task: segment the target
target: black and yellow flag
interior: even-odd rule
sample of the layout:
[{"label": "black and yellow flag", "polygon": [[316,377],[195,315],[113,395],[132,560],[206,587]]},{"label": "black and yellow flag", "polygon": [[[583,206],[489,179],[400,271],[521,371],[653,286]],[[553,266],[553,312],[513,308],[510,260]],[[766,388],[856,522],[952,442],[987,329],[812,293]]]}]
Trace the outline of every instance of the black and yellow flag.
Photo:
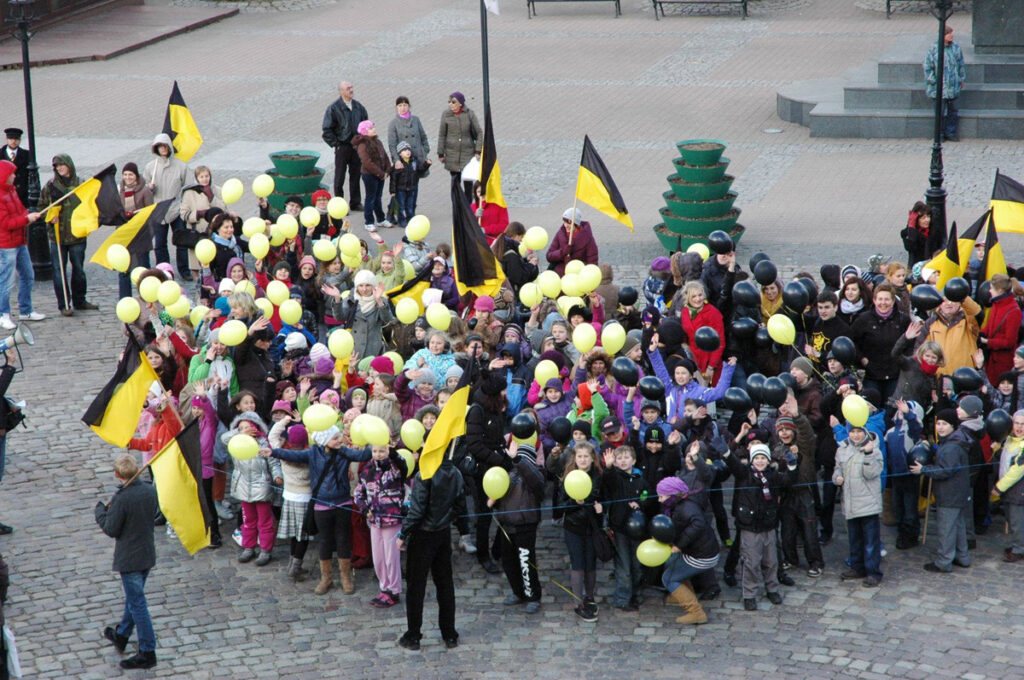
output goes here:
[{"label": "black and yellow flag", "polygon": [[162,131],[170,137],[174,146],[175,156],[186,163],[191,159],[202,145],[203,139],[197,127],[190,111],[186,105],[175,80],[169,100]]},{"label": "black and yellow flag", "polygon": [[487,243],[486,238],[475,218],[457,176],[453,177],[451,190],[452,194],[452,251],[454,266],[454,276],[460,296],[465,295],[468,290],[480,297],[493,297],[497,295],[505,278],[502,268]]},{"label": "black and yellow flag", "polygon": [[946,249],[933,259],[925,264],[924,268],[931,269],[939,272],[939,277],[936,287],[941,291],[946,282],[951,278],[960,276],[963,272],[960,264],[959,245],[956,222],[953,223],[947,243]]},{"label": "black and yellow flag", "polygon": [[507,205],[503,196],[501,188],[501,173],[497,155],[492,125],[490,108],[485,111],[485,130],[481,161],[481,165],[479,182],[484,189],[484,198],[487,203],[495,204],[507,209]]},{"label": "black and yellow flag", "polygon": [[122,245],[130,252],[132,267],[143,261],[143,256],[152,248],[154,227],[161,224],[173,199],[168,199],[160,203],[144,207],[135,213],[130,220],[115,230],[100,246],[90,261],[113,271],[112,265],[108,261],[106,255],[108,249],[111,245],[118,244]]},{"label": "black and yellow flag", "polygon": [[997,171],[991,199],[992,219],[997,223],[999,232],[1024,233],[1024,185]]},{"label": "black and yellow flag", "polygon": [[123,223],[123,206],[116,182],[116,167],[111,164],[89,179],[73,189],[71,193],[78,199],[78,204],[73,206],[69,202],[68,206],[71,211],[71,233],[78,238],[85,238],[102,224],[115,225]]},{"label": "black and yellow flag", "polygon": [[576,189],[576,198],[633,230],[633,225],[624,201],[603,161],[587,136],[585,136]]},{"label": "black and yellow flag", "polygon": [[397,304],[400,300],[407,298],[415,301],[419,307],[419,314],[422,315],[425,310],[422,299],[422,293],[430,287],[431,277],[432,262],[428,262],[421,272],[411,279],[405,282],[401,285],[386,292],[387,297],[393,305]]},{"label": "black and yellow flag", "polygon": [[202,486],[202,467],[199,434],[199,419],[194,419],[152,459],[150,463],[161,511],[177,535],[183,546],[191,555],[210,544],[211,509],[207,505]]},{"label": "black and yellow flag", "polygon": [[133,334],[129,333],[127,343],[114,375],[102,389],[87,409],[82,418],[102,439],[120,448],[125,448],[135,432],[151,386],[159,379]]},{"label": "black and yellow flag", "polygon": [[1007,267],[1002,248],[998,240],[996,224],[994,218],[988,221],[985,242],[985,252],[982,261],[981,271],[984,275],[983,280],[990,280],[996,274],[1008,274]]},{"label": "black and yellow flag", "polygon": [[983,230],[988,222],[991,210],[989,210],[979,218],[966,230],[956,238],[960,268],[960,275],[966,272],[973,249],[975,244],[981,236]]}]

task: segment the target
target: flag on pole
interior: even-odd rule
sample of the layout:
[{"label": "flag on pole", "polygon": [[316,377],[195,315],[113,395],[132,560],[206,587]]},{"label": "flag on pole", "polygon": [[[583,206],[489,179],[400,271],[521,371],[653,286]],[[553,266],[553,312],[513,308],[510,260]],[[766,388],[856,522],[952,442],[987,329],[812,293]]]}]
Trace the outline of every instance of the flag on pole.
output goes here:
[{"label": "flag on pole", "polygon": [[997,170],[991,199],[992,219],[997,223],[999,232],[1024,233],[1024,185],[1001,173]]},{"label": "flag on pole", "polygon": [[941,291],[947,281],[962,274],[959,254],[956,222],[951,229],[946,249],[923,267],[940,272],[936,287]]},{"label": "flag on pole", "polygon": [[499,0],[483,0],[483,3],[487,10],[496,15],[500,15],[499,6]]},{"label": "flag on pole", "polygon": [[446,452],[452,441],[466,432],[466,418],[470,388],[476,379],[475,362],[471,361],[460,379],[455,392],[451,396],[440,413],[424,444],[418,463],[421,479],[430,479],[442,463]]},{"label": "flag on pole", "polygon": [[[117,225],[123,223],[123,206],[116,182],[116,167],[111,164],[72,190],[73,197],[63,201],[71,211],[71,233],[78,238],[85,238],[102,224]],[[77,206],[72,203],[75,197],[79,200]]]},{"label": "flag on pole", "polygon": [[985,239],[985,252],[982,261],[981,271],[984,275],[983,281],[988,281],[996,274],[1008,274],[1007,267],[1002,248],[998,240],[997,229],[994,219],[989,219]]},{"label": "flag on pole", "polygon": [[424,312],[425,308],[422,300],[422,293],[430,287],[431,275],[431,263],[428,263],[419,274],[401,285],[386,292],[386,296],[391,303],[395,305],[401,300],[406,298],[414,300],[419,307],[419,312],[421,316]]},{"label": "flag on pole", "polygon": [[452,235],[454,270],[454,276],[460,295],[465,295],[468,290],[481,297],[493,297],[497,295],[505,278],[504,272],[487,243],[485,236],[472,212],[457,175],[451,182],[453,220]]},{"label": "flag on pole", "polygon": [[633,225],[623,199],[603,161],[590,141],[589,136],[585,136],[583,149],[577,181],[576,198],[606,215],[627,226],[633,231]]},{"label": "flag on pole", "polygon": [[113,376],[88,407],[82,419],[102,439],[120,448],[125,448],[135,432],[151,386],[160,380],[134,335],[129,332],[126,346]]},{"label": "flag on pole", "polygon": [[498,205],[506,209],[506,219],[507,217],[507,206],[501,190],[501,173],[496,151],[490,111],[488,108],[485,112],[485,131],[480,168],[479,182],[484,189],[484,198],[487,203]]},{"label": "flag on pole", "polygon": [[966,272],[973,249],[988,221],[991,211],[989,209],[966,230],[958,236],[956,240],[960,267],[960,275]]},{"label": "flag on pole", "polygon": [[190,111],[184,101],[176,81],[175,80],[169,100],[162,131],[171,137],[176,157],[187,163],[195,154],[203,143],[203,139],[197,127]]},{"label": "flag on pole", "polygon": [[162,448],[150,463],[158,496],[160,509],[185,549],[192,555],[210,545],[211,510],[207,505],[202,486],[202,469],[199,426],[199,419],[195,419]]},{"label": "flag on pole", "polygon": [[159,203],[144,207],[135,213],[128,222],[113,231],[99,247],[90,262],[98,264],[108,269],[114,270],[106,258],[107,249],[112,245],[117,244],[123,245],[129,252],[133,264],[141,262],[144,256],[152,247],[154,228],[162,223],[168,208],[173,199],[169,199]]}]

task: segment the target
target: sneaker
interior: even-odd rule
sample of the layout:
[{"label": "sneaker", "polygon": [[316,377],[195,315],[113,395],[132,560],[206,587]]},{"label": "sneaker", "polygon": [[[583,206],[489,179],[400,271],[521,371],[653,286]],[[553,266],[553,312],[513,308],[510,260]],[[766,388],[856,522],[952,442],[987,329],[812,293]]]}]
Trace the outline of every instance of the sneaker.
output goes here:
[{"label": "sneaker", "polygon": [[166,526],[166,530],[165,532],[168,537],[174,538],[176,537],[176,533],[170,523],[169,522]]},{"label": "sneaker", "polygon": [[525,610],[527,614],[534,614],[539,612],[541,605],[539,601],[531,601],[526,604]]},{"label": "sneaker", "polygon": [[420,639],[411,637],[407,634],[403,634],[398,641],[398,645],[403,648],[412,651],[420,651]]},{"label": "sneaker", "polygon": [[767,592],[767,599],[774,605],[781,605],[783,601],[782,595],[778,592]]},{"label": "sneaker", "polygon": [[157,661],[155,652],[147,652],[139,651],[137,654],[120,662],[120,667],[124,669],[149,669],[155,667]]},{"label": "sneaker", "polygon": [[840,579],[843,581],[852,580],[856,580],[865,578],[865,574],[856,571],[856,570],[851,569],[844,571],[840,574]]},{"label": "sneaker", "polygon": [[21,319],[31,321],[41,321],[47,318],[45,314],[37,312],[31,312],[30,314],[21,316]]},{"label": "sneaker", "polygon": [[757,604],[755,599],[749,598],[743,599],[744,610],[749,611],[757,611]]},{"label": "sneaker", "polygon": [[396,603],[388,593],[382,591],[378,595],[370,601],[371,606],[379,608],[388,608],[394,606]]},{"label": "sneaker", "polygon": [[869,576],[862,581],[862,586],[866,588],[873,588],[878,587],[880,583],[880,579],[873,576]]},{"label": "sneaker", "polygon": [[784,571],[788,571],[792,568],[792,564],[786,561],[785,560],[782,564],[782,568]]},{"label": "sneaker", "polygon": [[458,637],[443,638],[446,649],[452,649],[458,647]]},{"label": "sneaker", "polygon": [[389,220],[386,219],[376,224],[377,227],[384,228],[391,228],[395,226],[394,224],[389,221]]},{"label": "sneaker", "polygon": [[[14,531],[13,527],[0,522],[0,535],[11,535]],[[1008,549],[1006,554],[1009,554],[1010,552]]]},{"label": "sneaker", "polygon": [[597,622],[597,617],[596,613],[591,611],[585,604],[581,604],[572,610],[580,619],[586,622]]},{"label": "sneaker", "polygon": [[266,565],[270,562],[272,557],[270,552],[261,550],[258,557],[255,562],[255,566],[261,567]]},{"label": "sneaker", "polygon": [[215,503],[217,513],[219,518],[223,520],[230,520],[234,518],[234,514],[227,502],[223,500]]},{"label": "sneaker", "polygon": [[240,563],[246,563],[254,559],[256,555],[255,550],[250,548],[245,548],[238,554],[237,561]]},{"label": "sneaker", "polygon": [[80,304],[75,305],[75,309],[81,311],[92,311],[99,310],[99,306],[93,303],[86,301],[84,301]]},{"label": "sneaker", "polygon": [[474,554],[478,551],[470,536],[467,534],[460,537],[458,545],[459,548],[468,554]]},{"label": "sneaker", "polygon": [[1024,554],[1018,554],[1011,551],[1004,553],[1003,561],[1009,563],[1015,563],[1024,560]]},{"label": "sneaker", "polygon": [[813,567],[807,570],[807,576],[812,578],[816,578],[820,577],[823,572],[822,568]]},{"label": "sneaker", "polygon": [[375,233],[377,230],[377,225],[373,223],[367,223],[365,226],[365,230],[370,233]]},{"label": "sneaker", "polygon": [[635,612],[639,611],[639,605],[634,602],[630,602],[622,605],[614,605],[615,608],[621,611],[626,612]]},{"label": "sneaker", "polygon": [[795,581],[787,573],[783,573],[778,576],[778,580],[780,584],[789,587],[795,586]]},{"label": "sneaker", "polygon": [[129,642],[129,638],[117,634],[115,627],[109,626],[104,629],[104,637],[116,648],[119,653],[123,653]]},{"label": "sneaker", "polygon": [[940,567],[933,562],[929,562],[922,566],[924,570],[934,573],[947,574],[952,573],[952,568],[948,569],[944,569]]},{"label": "sneaker", "polygon": [[242,544],[242,537],[240,529],[235,529],[232,534],[232,538],[241,548]]},{"label": "sneaker", "polygon": [[506,606],[513,606],[522,604],[526,601],[513,594],[510,594],[505,597],[503,604]]},{"label": "sneaker", "polygon": [[5,329],[12,330],[16,328],[16,324],[12,319],[10,313],[6,314],[0,315],[0,327]]}]

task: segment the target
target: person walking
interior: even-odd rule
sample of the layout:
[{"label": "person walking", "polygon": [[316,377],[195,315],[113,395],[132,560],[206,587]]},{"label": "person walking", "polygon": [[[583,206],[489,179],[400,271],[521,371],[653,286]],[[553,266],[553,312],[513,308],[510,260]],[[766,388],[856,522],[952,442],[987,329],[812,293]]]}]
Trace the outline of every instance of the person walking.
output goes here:
[{"label": "person walking", "polygon": [[[942,77],[943,81],[942,95],[943,139],[947,141],[959,141],[958,130],[958,98],[966,80],[966,70],[962,50],[953,38],[953,26],[946,25],[944,37],[944,61]],[[937,45],[933,45],[926,56],[923,65],[925,75],[927,96],[934,100],[937,96],[938,64],[938,52]]]},{"label": "person walking", "polygon": [[156,640],[144,592],[146,580],[156,561],[153,528],[158,506],[156,490],[152,484],[137,477],[139,470],[135,457],[130,454],[121,454],[114,463],[115,477],[122,485],[107,505],[98,500],[94,512],[96,521],[105,533],[116,540],[112,569],[120,573],[125,594],[125,608],[121,622],[115,627],[110,625],[104,629],[104,636],[120,653],[124,652],[133,631],[137,628],[139,653],[120,662],[123,669],[152,669],[157,663],[155,651]]},{"label": "person walking", "polygon": [[[442,113],[438,138],[437,151],[439,160],[450,173],[453,178],[460,178],[464,168],[474,157],[479,158],[482,151],[483,131],[474,112],[465,106],[465,96],[460,92],[453,92],[448,99],[449,108]],[[462,181],[463,187],[468,202],[473,202],[472,181]]]},{"label": "person walking", "polygon": [[37,322],[46,318],[44,314],[33,311],[31,294],[34,281],[34,273],[26,241],[28,225],[39,218],[39,213],[30,212],[24,207],[16,185],[17,166],[9,160],[0,160],[0,328],[11,330],[17,326],[11,318],[10,294],[14,273],[18,272],[19,284],[18,305],[21,318]]},{"label": "person walking", "polygon": [[346,172],[349,178],[349,208],[353,211],[362,210],[360,187],[361,164],[357,153],[351,142],[357,131],[358,124],[369,119],[366,108],[358,101],[354,99],[354,89],[352,83],[344,81],[339,84],[339,97],[326,110],[322,125],[322,139],[335,150],[334,195],[343,198]]}]

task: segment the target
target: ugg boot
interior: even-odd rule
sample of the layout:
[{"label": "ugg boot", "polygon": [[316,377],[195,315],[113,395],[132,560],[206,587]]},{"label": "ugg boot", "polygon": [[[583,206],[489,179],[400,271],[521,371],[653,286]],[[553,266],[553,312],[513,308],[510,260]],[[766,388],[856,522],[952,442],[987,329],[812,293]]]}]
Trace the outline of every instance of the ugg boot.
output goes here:
[{"label": "ugg boot", "polygon": [[682,624],[701,624],[706,623],[708,619],[706,614],[700,604],[689,582],[686,582],[682,584],[671,593],[671,598],[685,610],[688,611],[686,615],[678,617],[675,622]]},{"label": "ugg boot", "polygon": [[307,575],[308,571],[302,567],[302,559],[297,557],[292,556],[289,561],[289,565],[287,573],[294,581],[303,581]]},{"label": "ugg boot", "polygon": [[332,566],[332,562],[330,559],[324,560],[320,559],[319,562],[321,575],[320,580],[314,591],[315,594],[320,595],[326,594],[333,586],[333,582],[331,574]]},{"label": "ugg boot", "polygon": [[893,489],[888,488],[883,490],[882,497],[883,503],[883,507],[881,520],[883,525],[889,527],[898,525],[894,510],[894,498]]},{"label": "ugg boot", "polygon": [[340,573],[341,589],[346,595],[355,593],[355,588],[353,580],[352,565],[351,559],[345,559],[339,558],[338,563]]}]

